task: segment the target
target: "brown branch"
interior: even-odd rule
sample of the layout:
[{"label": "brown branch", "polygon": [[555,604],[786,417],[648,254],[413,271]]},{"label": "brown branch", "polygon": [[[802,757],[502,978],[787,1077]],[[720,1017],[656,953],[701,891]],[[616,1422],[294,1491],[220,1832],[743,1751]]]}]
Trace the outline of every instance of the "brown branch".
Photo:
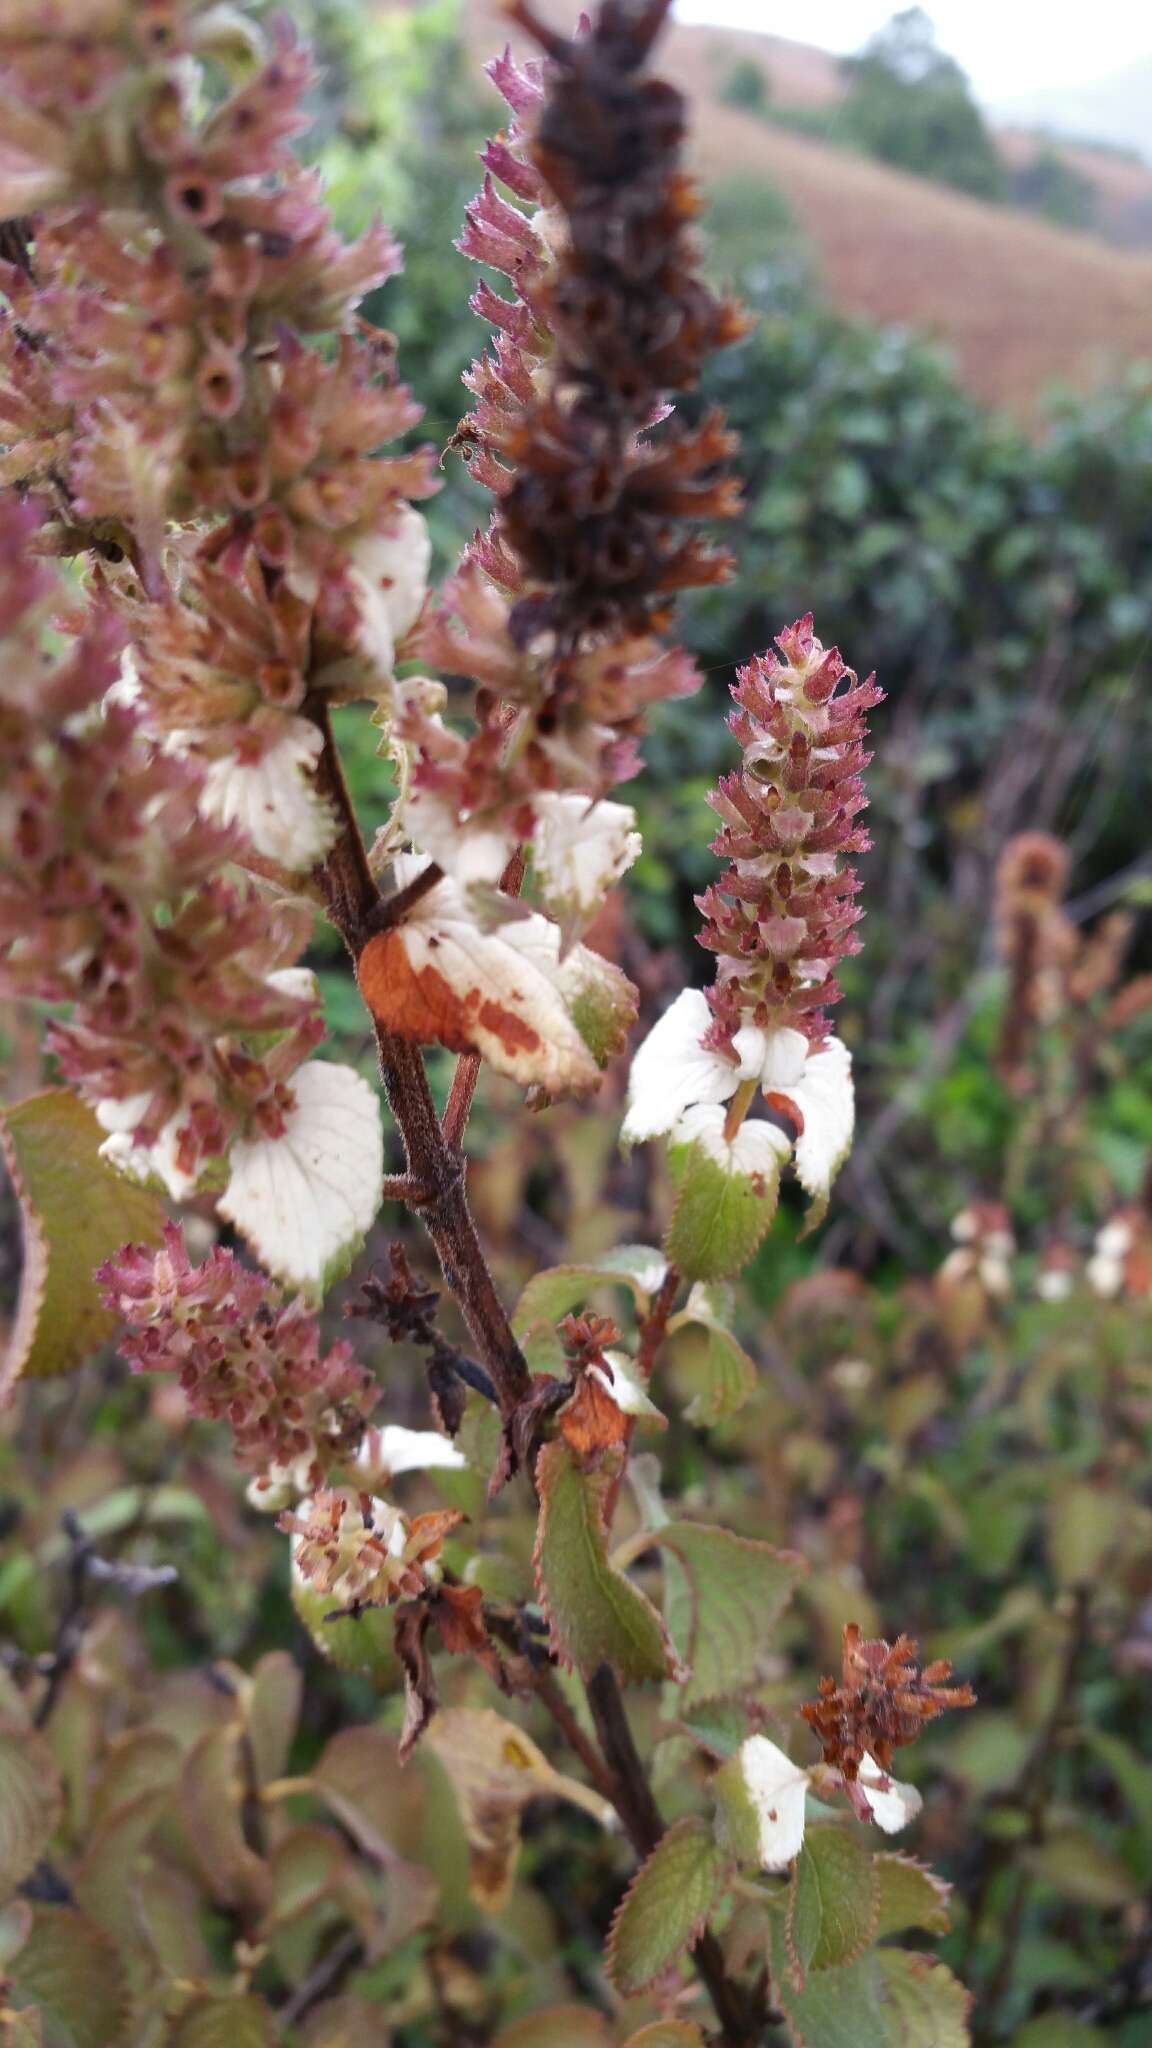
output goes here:
[{"label": "brown branch", "polygon": [[[456,1300],[475,1345],[497,1391],[501,1413],[507,1418],[531,1388],[531,1377],[490,1274],[466,1199],[463,1160],[444,1138],[419,1047],[374,1024],[382,1083],[404,1144],[409,1201],[429,1232],[446,1282]],[[316,695],[304,707],[322,734],[323,746],[317,768],[317,789],[336,812],[341,825],[335,844],[317,872],[331,919],[355,961],[381,913],[381,900],[355,816],[334,741],[326,701]]]}]

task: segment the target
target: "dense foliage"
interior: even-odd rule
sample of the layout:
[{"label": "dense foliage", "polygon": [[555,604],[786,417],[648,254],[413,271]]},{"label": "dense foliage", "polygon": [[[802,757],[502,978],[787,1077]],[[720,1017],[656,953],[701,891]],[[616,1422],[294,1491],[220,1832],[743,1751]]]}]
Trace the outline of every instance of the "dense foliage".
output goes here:
[{"label": "dense foliage", "polygon": [[[167,0],[74,0],[0,22],[0,722],[0,1027],[3,1037],[5,1411],[0,1439],[0,2037],[9,2048],[848,2048],[1139,2048],[1152,2012],[1152,1772],[1141,1725],[1152,1653],[1150,1028],[1152,987],[1137,917],[1146,860],[1149,395],[1138,379],[1031,441],[976,409],[925,343],[861,329],[821,305],[778,201],[720,191],[705,279],[679,156],[684,107],[649,64],[662,10],[610,0],[571,45],[518,10],[539,54],[490,67],[508,112],[488,145],[449,12],[299,6],[328,66],[320,78],[272,12]],[[307,104],[327,199],[287,146]],[[810,611],[881,678],[859,677],[815,637]]]}]

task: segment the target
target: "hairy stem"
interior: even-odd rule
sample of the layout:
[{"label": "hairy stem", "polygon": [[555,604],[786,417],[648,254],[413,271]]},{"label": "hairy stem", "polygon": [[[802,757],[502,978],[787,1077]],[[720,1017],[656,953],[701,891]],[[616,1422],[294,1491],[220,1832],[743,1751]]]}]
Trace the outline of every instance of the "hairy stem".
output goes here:
[{"label": "hairy stem", "polygon": [[[642,1859],[650,1855],[666,1830],[632,1734],[619,1686],[611,1667],[602,1664],[586,1683],[586,1694],[601,1745],[616,1787],[612,1800],[635,1850]],[[726,2048],[754,2048],[763,2039],[768,2016],[762,2000],[755,1992],[749,1993],[729,1976],[719,1941],[707,1929],[692,1948],[693,1964],[708,1991],[719,2019]]]},{"label": "hairy stem", "polygon": [[[466,1198],[464,1160],[443,1133],[419,1047],[375,1025],[380,1070],[385,1092],[404,1144],[410,1205],[420,1216],[432,1240],[443,1273],[496,1390],[501,1412],[507,1418],[531,1388],[530,1375],[489,1271]],[[305,706],[324,739],[317,771],[317,786],[340,820],[339,837],[317,873],[330,916],[355,961],[367,936],[379,925],[381,901],[355,817],[323,700],[315,697]]]}]

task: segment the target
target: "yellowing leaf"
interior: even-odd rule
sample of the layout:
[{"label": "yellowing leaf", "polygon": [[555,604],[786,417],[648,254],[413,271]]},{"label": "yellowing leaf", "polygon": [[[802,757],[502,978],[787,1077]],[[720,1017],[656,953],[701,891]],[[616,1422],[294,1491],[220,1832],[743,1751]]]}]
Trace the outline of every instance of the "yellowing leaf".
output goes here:
[{"label": "yellowing leaf", "polygon": [[119,2040],[127,2012],[127,1984],[115,1944],[79,1912],[61,1905],[36,1905],[30,1936],[19,1956],[13,1975],[20,1997],[36,2005],[44,2018],[66,2029],[69,2048],[109,2048]]},{"label": "yellowing leaf", "polygon": [[61,1819],[62,1799],[57,1771],[49,1747],[39,1735],[23,1729],[0,1729],[0,1893],[7,1895],[23,1882],[41,1857]]},{"label": "yellowing leaf", "polygon": [[540,1510],[534,1559],[538,1590],[549,1619],[553,1651],[563,1662],[589,1677],[601,1663],[609,1663],[622,1680],[635,1683],[677,1676],[681,1670],[663,1621],[647,1599],[607,1558],[603,1511],[604,1497],[612,1479],[604,1469],[588,1474],[579,1468],[564,1441],[546,1444],[537,1463]]},{"label": "yellowing leaf", "polygon": [[0,1142],[21,1210],[24,1238],[24,1266],[19,1302],[0,1381],[0,1399],[21,1376],[45,1376],[73,1371],[118,1329],[118,1315],[102,1306],[93,1271],[127,1242],[159,1242],[165,1218],[157,1196],[112,1170],[98,1155],[104,1135],[93,1113],[68,1090],[51,1090],[9,1107],[0,1116]]},{"label": "yellowing leaf", "polygon": [[873,1857],[873,1869],[879,1893],[879,1909],[875,1938],[916,1928],[935,1933],[945,1933],[949,1925],[948,1899],[951,1886],[913,1858],[898,1853],[882,1852]]},{"label": "yellowing leaf", "polygon": [[730,1866],[706,1822],[689,1818],[670,1828],[637,1874],[614,1916],[606,1949],[607,1968],[612,1981],[625,1997],[637,1994],[653,1983],[701,1934],[721,1895]]},{"label": "yellowing leaf", "polygon": [[264,2001],[253,1996],[199,1997],[173,2025],[165,2043],[165,2048],[276,2048],[276,2034],[271,2014]]},{"label": "yellowing leaf", "polygon": [[470,1850],[470,1894],[487,1912],[501,1911],[511,1894],[520,1842],[520,1814],[531,1798],[546,1795],[565,1799],[589,1812],[602,1826],[614,1824],[614,1810],[596,1793],[555,1771],[539,1748],[511,1721],[489,1709],[451,1708],[438,1713],[424,1738],[433,1747],[454,1787]]}]

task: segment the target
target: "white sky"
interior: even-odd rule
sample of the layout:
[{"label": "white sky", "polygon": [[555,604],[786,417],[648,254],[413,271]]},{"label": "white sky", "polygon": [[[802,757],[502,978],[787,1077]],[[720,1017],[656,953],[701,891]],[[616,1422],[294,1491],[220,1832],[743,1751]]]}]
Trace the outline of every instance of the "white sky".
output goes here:
[{"label": "white sky", "polygon": [[[1152,50],[1152,26],[1144,0],[1094,0],[1086,7],[1076,0],[961,0],[923,0],[942,47],[966,69],[978,96],[990,102],[1011,100],[1042,88],[1093,82]],[[680,0],[675,11],[682,20],[733,26],[786,36],[840,52],[854,50],[906,0]]]}]

